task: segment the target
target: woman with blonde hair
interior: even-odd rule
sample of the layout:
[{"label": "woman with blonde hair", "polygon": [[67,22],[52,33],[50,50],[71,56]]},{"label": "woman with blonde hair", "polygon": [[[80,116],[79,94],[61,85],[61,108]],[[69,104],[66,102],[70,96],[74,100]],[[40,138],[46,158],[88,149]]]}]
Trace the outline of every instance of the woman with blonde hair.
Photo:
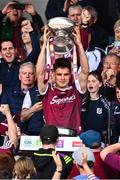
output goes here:
[{"label": "woman with blonde hair", "polygon": [[16,162],[14,168],[14,178],[17,179],[30,179],[35,178],[36,174],[36,170],[33,163],[31,159],[27,157],[20,157]]}]

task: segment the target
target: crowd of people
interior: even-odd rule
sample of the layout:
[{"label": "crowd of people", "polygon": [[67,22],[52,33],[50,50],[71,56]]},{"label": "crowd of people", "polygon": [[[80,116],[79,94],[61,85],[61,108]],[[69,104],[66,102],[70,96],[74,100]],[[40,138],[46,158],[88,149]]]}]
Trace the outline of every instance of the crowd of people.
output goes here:
[{"label": "crowd of people", "polygon": [[[112,6],[112,1],[107,1],[107,10],[106,14],[102,14],[105,6],[101,5],[102,9],[100,10],[96,1],[92,0],[62,0],[58,1],[54,0],[49,0],[45,12],[47,20],[57,17],[62,18],[74,24],[71,34],[67,32],[73,49],[69,49],[67,45],[66,52],[59,53],[56,49],[55,38],[56,34],[49,26],[49,24],[45,25],[41,17],[37,12],[32,4],[20,3],[20,1],[12,0],[6,4],[4,8],[0,11],[0,179],[58,179],[115,179],[120,178],[120,158],[119,154],[120,148],[119,138],[120,134],[120,21],[119,17],[120,9],[120,3],[116,0],[113,7]],[[70,153],[56,152],[55,148],[60,136],[67,136],[74,137],[79,136],[82,141],[81,148]],[[43,146],[37,151],[31,153],[19,151],[19,145],[21,136],[39,136]],[[28,13],[31,17],[31,21],[24,17],[24,12]],[[116,12],[113,19],[110,14],[110,7],[114,8],[111,13]],[[106,24],[102,21],[105,16]],[[61,43],[59,48],[61,49]]]}]

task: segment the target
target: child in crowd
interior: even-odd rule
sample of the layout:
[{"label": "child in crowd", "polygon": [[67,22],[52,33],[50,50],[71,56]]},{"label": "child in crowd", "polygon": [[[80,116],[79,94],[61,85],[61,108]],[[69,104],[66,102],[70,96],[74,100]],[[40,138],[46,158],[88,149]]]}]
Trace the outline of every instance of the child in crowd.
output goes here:
[{"label": "child in crowd", "polygon": [[95,176],[93,173],[93,167],[95,160],[94,155],[91,149],[87,147],[83,147],[85,146],[81,147],[77,150],[73,152],[72,156],[74,160],[74,162],[76,165],[77,169],[78,169],[80,174],[77,176],[76,176],[72,178],[78,180],[81,179],[100,179],[96,177]]},{"label": "child in crowd", "polygon": [[[80,138],[85,145],[85,146],[89,147],[92,151],[94,155],[95,159],[94,167],[93,167],[95,175],[101,179],[117,179],[119,176],[119,172],[112,168],[111,168],[103,162],[100,156],[100,153],[102,149],[102,143],[101,134],[98,132],[93,130],[89,130],[87,131],[86,131],[80,134]],[[105,134],[105,139],[107,138],[107,134]]]},{"label": "child in crowd", "polygon": [[17,179],[22,179],[20,178],[24,179],[28,179],[35,178],[36,172],[36,170],[33,163],[31,159],[27,157],[20,157],[16,162],[14,167],[14,171],[13,175],[14,173],[14,178]]},{"label": "child in crowd", "polygon": [[86,96],[83,101],[81,117],[82,121],[82,130],[85,131],[92,129],[96,131],[100,132],[101,136],[105,130],[106,132],[107,130],[107,122],[108,116],[107,101],[104,100],[101,95],[102,85],[102,78],[100,74],[96,71],[92,71],[94,72],[89,73],[87,84],[87,92]]},{"label": "child in crowd", "polygon": [[[100,51],[102,54],[103,55],[105,47],[107,46],[108,42],[108,36],[106,31],[102,27],[98,26],[98,22],[97,24],[98,18],[98,14],[95,8],[91,6],[85,6],[82,8],[81,19],[81,23],[82,21],[81,27],[88,28],[91,34],[91,38],[89,44],[88,50],[90,51],[94,49],[94,48]],[[98,35],[99,33],[99,37]]]},{"label": "child in crowd", "polygon": [[118,141],[120,134],[120,81],[118,78],[116,85],[116,96],[117,100],[112,102],[111,105],[111,110],[112,114],[111,121],[112,134],[111,141],[113,143],[118,142]]}]

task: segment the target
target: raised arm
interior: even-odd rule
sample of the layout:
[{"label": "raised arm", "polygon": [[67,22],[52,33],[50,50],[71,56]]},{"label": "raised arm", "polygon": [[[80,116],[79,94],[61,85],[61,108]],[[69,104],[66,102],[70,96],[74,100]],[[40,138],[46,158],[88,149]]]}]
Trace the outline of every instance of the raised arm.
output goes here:
[{"label": "raised arm", "polygon": [[52,155],[55,163],[56,165],[56,171],[55,171],[53,176],[52,179],[53,180],[60,180],[61,178],[62,168],[62,164],[59,154],[56,154],[55,151],[52,151]]},{"label": "raised arm", "polygon": [[9,105],[7,104],[1,104],[0,108],[0,112],[2,112],[6,117],[8,125],[8,135],[11,142],[16,146],[18,138],[17,137],[17,128],[13,120],[12,116],[10,112]]},{"label": "raised arm", "polygon": [[95,180],[96,178],[93,172],[88,165],[87,160],[87,156],[84,144],[83,146],[83,150],[82,157],[82,165],[84,169],[87,176],[87,179],[91,180]]},{"label": "raised arm", "polygon": [[120,143],[115,143],[117,144],[110,145],[103,149],[100,154],[102,160],[104,161],[104,160],[108,153],[115,153],[119,151],[120,151]]},{"label": "raised arm", "polygon": [[81,91],[85,92],[86,91],[86,87],[87,81],[89,70],[88,60],[84,50],[83,47],[81,40],[80,32],[80,28],[77,26],[76,26],[73,34],[75,38],[75,41],[77,48],[79,54],[78,55],[81,68],[81,71],[78,78],[79,78],[80,88],[81,86]]},{"label": "raised arm", "polygon": [[40,47],[38,39],[36,33],[35,33],[31,24],[30,20],[23,20],[21,26],[22,24],[22,29],[20,30],[24,33],[25,32],[29,33],[31,40],[31,44],[29,45],[30,44],[25,44],[26,50],[27,48],[28,55],[26,59],[25,58],[25,62],[30,61],[34,64],[36,64],[37,59],[40,51]]},{"label": "raised arm", "polygon": [[37,12],[34,6],[32,5],[34,4],[29,4],[29,3],[25,5],[25,12],[26,12],[31,15],[32,19],[32,21],[35,27],[37,27],[37,28],[40,32],[41,35],[41,29],[44,25],[43,21],[41,17]]},{"label": "raised arm", "polygon": [[45,28],[44,33],[44,39],[40,54],[39,55],[36,66],[36,75],[38,84],[38,88],[40,93],[44,93],[47,87],[47,84],[49,83],[44,83],[44,71],[46,59],[46,52],[47,40],[48,34],[49,36],[48,28]]}]

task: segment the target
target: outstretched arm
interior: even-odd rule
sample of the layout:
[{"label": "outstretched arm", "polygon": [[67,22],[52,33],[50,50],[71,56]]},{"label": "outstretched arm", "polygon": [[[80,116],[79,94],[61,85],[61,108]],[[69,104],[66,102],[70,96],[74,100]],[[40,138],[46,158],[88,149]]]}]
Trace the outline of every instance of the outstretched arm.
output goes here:
[{"label": "outstretched arm", "polygon": [[2,112],[6,117],[8,125],[8,135],[11,142],[16,146],[17,142],[17,128],[13,120],[12,116],[10,112],[9,105],[7,104],[1,104],[0,108],[0,112]]},{"label": "outstretched arm", "polygon": [[102,160],[104,161],[104,160],[108,153],[115,153],[119,151],[120,149],[120,143],[115,143],[117,144],[113,144],[109,146],[108,146],[101,151],[100,155]]},{"label": "outstretched arm", "polygon": [[83,47],[81,40],[80,31],[80,27],[76,26],[74,30],[74,33],[73,34],[75,38],[75,42],[78,50],[79,56],[78,55],[81,68],[81,71],[78,78],[79,78],[80,88],[81,86],[81,91],[85,92],[86,91],[86,87],[87,81],[89,70],[88,60],[84,50]]}]

